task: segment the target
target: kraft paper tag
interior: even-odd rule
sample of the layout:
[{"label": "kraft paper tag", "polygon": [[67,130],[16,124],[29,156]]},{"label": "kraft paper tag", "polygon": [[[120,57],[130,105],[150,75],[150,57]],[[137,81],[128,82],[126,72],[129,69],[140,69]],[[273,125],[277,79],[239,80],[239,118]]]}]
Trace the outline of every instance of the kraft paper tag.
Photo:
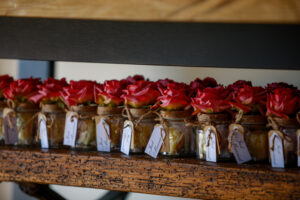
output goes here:
[{"label": "kraft paper tag", "polygon": [[121,152],[122,152],[127,155],[129,155],[131,140],[132,135],[134,130],[134,126],[132,122],[127,120],[124,123],[122,137],[121,148]]},{"label": "kraft paper tag", "polygon": [[69,146],[74,147],[75,145],[76,140],[76,136],[78,120],[78,114],[75,112],[70,112],[70,111],[66,113],[65,129],[64,132],[64,140],[63,144]]},{"label": "kraft paper tag", "polygon": [[38,127],[41,144],[41,147],[44,148],[49,148],[48,139],[47,130],[47,126],[46,122],[47,118],[46,117],[44,114],[39,114],[38,119],[39,125]]},{"label": "kraft paper tag", "polygon": [[300,129],[298,129],[297,132],[297,151],[298,163],[298,167],[300,167]]},{"label": "kraft paper tag", "polygon": [[241,164],[249,161],[252,159],[247,147],[247,146],[244,140],[244,129],[241,125],[237,124],[231,124],[229,127],[229,137],[228,139],[231,144],[231,150],[233,153],[237,164]]},{"label": "kraft paper tag", "polygon": [[5,144],[9,145],[18,143],[18,130],[16,120],[16,115],[14,110],[10,108],[4,108],[3,113],[3,127]]},{"label": "kraft paper tag", "polygon": [[108,123],[106,122],[105,118],[101,117],[96,117],[96,130],[97,146],[97,150],[99,151],[110,152],[110,143],[111,145],[110,136],[110,127]]},{"label": "kraft paper tag", "polygon": [[156,124],[154,128],[148,143],[145,150],[145,153],[149,155],[154,158],[157,158],[157,156],[160,150],[163,143],[164,139],[166,135],[165,131],[162,125],[160,124]]},{"label": "kraft paper tag", "polygon": [[272,167],[280,168],[284,168],[285,166],[284,158],[283,139],[283,135],[280,131],[272,130],[268,132],[269,142],[269,148],[271,159],[271,163]]},{"label": "kraft paper tag", "polygon": [[205,136],[206,152],[206,161],[215,162],[217,162],[217,148],[218,148],[217,144],[216,129],[214,126],[205,126],[204,129]]}]

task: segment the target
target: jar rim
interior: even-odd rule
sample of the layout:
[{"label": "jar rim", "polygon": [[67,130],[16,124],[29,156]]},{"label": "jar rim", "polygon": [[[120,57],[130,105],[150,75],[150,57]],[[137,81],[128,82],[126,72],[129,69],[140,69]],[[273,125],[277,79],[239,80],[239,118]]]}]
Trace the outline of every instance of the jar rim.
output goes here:
[{"label": "jar rim", "polygon": [[42,104],[42,112],[51,113],[61,113],[65,112],[62,108],[57,105],[59,104]]},{"label": "jar rim", "polygon": [[97,111],[97,105],[95,104],[87,106],[84,105],[81,105],[71,106],[70,110],[74,112],[83,113],[96,113]]},{"label": "jar rim", "polygon": [[171,120],[182,120],[191,118],[191,113],[190,111],[180,110],[166,111],[168,110],[161,110],[160,113],[164,119]]},{"label": "jar rim", "polygon": [[123,107],[112,107],[98,106],[97,109],[97,114],[100,115],[121,115],[122,113]]}]

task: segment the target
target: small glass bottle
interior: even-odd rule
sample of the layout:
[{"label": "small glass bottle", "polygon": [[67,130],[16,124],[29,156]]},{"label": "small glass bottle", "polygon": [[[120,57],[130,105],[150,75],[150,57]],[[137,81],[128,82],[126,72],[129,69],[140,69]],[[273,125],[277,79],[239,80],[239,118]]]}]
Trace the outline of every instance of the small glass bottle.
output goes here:
[{"label": "small glass bottle", "polygon": [[46,116],[47,120],[47,131],[49,148],[61,148],[63,145],[64,135],[65,119],[66,115],[65,111],[56,104],[42,104],[42,113]]},{"label": "small glass bottle", "polygon": [[149,112],[149,109],[130,108],[129,110],[133,118],[134,130],[131,139],[130,152],[133,153],[143,153],[146,147],[153,130],[156,123],[154,119],[155,119],[156,115],[152,114],[144,115]]},{"label": "small glass bottle", "polygon": [[277,117],[274,117],[272,118],[279,127],[279,129],[283,134],[283,145],[285,165],[290,166],[296,166],[297,164],[297,139],[296,135],[297,131],[300,127],[295,118],[286,119]]},{"label": "small glass bottle", "polygon": [[202,160],[206,160],[206,148],[205,135],[204,130],[205,124],[209,124],[213,125],[216,129],[218,137],[220,152],[217,157],[217,161],[222,161],[231,160],[232,156],[228,150],[228,127],[230,123],[229,116],[226,114],[203,114],[199,113],[197,116],[199,125],[196,130],[196,155],[198,159]]},{"label": "small glass bottle", "polygon": [[79,119],[78,118],[77,129],[75,145],[75,149],[96,149],[96,136],[95,121],[93,118],[97,113],[97,107],[96,105],[86,106],[81,105],[77,106],[73,106],[71,107],[71,111],[78,113]]},{"label": "small glass bottle", "polygon": [[111,151],[115,151],[120,149],[120,146],[122,134],[122,127],[124,123],[124,119],[122,116],[122,107],[104,107],[98,106],[98,110],[97,112],[99,116],[104,117],[110,128],[110,147]]},{"label": "small glass bottle", "polygon": [[36,113],[40,112],[39,111],[39,107],[36,105],[29,103],[20,103],[15,107],[16,115],[16,121],[18,132],[18,141],[16,145],[32,145],[34,144],[37,127],[37,118]]},{"label": "small glass bottle", "polygon": [[194,154],[195,150],[195,146],[194,144],[195,142],[193,138],[193,131],[191,127],[187,127],[185,121],[185,119],[189,119],[191,115],[192,114],[186,111],[161,111],[160,113],[164,119],[167,127],[165,139],[163,140],[163,144],[160,151],[160,154],[167,156],[188,156]]},{"label": "small glass bottle", "polygon": [[241,119],[240,123],[244,129],[244,138],[249,152],[251,156],[253,161],[259,162],[266,161],[268,158],[268,138],[266,126],[266,120],[264,116],[256,115],[243,115],[242,119]]},{"label": "small glass bottle", "polygon": [[7,108],[7,103],[3,101],[0,101],[0,145],[4,144],[4,138],[3,123],[3,111],[6,106]]}]

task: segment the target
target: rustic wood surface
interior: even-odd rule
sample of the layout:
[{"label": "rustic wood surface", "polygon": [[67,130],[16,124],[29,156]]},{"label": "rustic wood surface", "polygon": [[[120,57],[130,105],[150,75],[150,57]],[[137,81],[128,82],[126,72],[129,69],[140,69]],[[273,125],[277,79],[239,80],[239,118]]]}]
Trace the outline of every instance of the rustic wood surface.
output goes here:
[{"label": "rustic wood surface", "polygon": [[88,19],[123,20],[146,21],[178,21],[201,22],[234,22],[269,23],[300,23],[300,0],[112,0],[25,0],[0,0],[0,15],[5,16],[38,17],[65,18]]},{"label": "rustic wood surface", "polygon": [[250,164],[246,165],[238,166],[232,163],[222,163],[217,164],[198,161],[192,158],[183,159],[175,158],[172,159],[160,158],[156,160],[142,155],[127,156],[117,153],[79,152],[67,150],[47,150],[6,147],[0,147],[0,181],[30,182],[44,184],[54,184],[86,187],[153,194],[206,199],[300,199],[300,170],[296,168],[294,169],[272,169],[267,165]]}]

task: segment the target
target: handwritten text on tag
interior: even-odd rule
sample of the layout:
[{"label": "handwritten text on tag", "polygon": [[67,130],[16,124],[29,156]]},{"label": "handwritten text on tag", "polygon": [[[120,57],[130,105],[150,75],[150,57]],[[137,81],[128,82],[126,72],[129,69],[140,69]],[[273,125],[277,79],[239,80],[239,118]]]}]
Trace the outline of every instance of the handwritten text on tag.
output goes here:
[{"label": "handwritten text on tag", "polygon": [[157,156],[160,150],[163,143],[163,141],[165,137],[166,136],[165,131],[162,125],[157,124],[154,128],[151,136],[146,147],[145,152],[147,154],[154,158],[157,158]]},{"label": "handwritten text on tag", "polygon": [[129,155],[131,140],[133,130],[133,126],[132,122],[128,121],[125,121],[124,124],[122,136],[121,148],[121,152],[122,152],[127,155]]},{"label": "handwritten text on tag", "polygon": [[217,143],[215,131],[210,127],[209,127],[203,131],[205,131],[206,150],[206,161],[215,162],[217,162]]},{"label": "handwritten text on tag", "polygon": [[97,134],[96,133],[97,138],[97,150],[99,151],[110,152],[110,129],[109,125],[105,120],[103,117],[99,120],[97,118],[97,130],[96,128]]},{"label": "handwritten text on tag", "polygon": [[271,163],[272,167],[283,168],[284,168],[284,159],[283,142],[281,136],[280,138],[280,133],[279,133],[276,131],[270,131],[269,134],[269,143],[270,147]]},{"label": "handwritten text on tag", "polygon": [[77,115],[77,113],[71,112],[67,112],[66,117],[65,127],[64,136],[64,145],[70,146],[73,147],[75,146],[76,137],[77,127],[78,120]]},{"label": "handwritten text on tag", "polygon": [[251,160],[251,156],[248,150],[242,134],[238,132],[238,129],[235,129],[232,138],[232,151],[236,160],[237,164],[241,164],[247,162]]},{"label": "handwritten text on tag", "polygon": [[39,131],[41,143],[41,147],[44,148],[49,148],[48,139],[47,131],[47,127],[46,123],[45,118],[43,115],[39,115]]}]

